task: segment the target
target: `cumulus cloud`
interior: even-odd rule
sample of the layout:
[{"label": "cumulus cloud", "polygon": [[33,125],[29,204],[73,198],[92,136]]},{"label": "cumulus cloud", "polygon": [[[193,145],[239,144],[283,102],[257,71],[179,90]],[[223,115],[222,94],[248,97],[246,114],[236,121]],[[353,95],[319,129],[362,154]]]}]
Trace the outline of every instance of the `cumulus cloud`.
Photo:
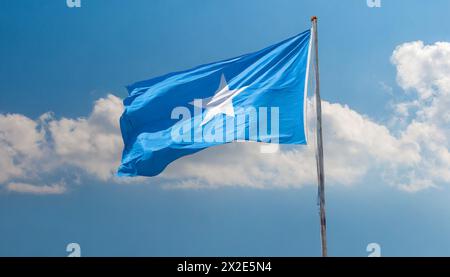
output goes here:
[{"label": "cumulus cloud", "polygon": [[401,120],[410,122],[401,133],[401,140],[415,144],[419,150],[420,158],[414,166],[400,165],[390,176],[394,177],[403,189],[414,191],[444,183],[450,183],[450,100],[450,42],[440,42],[430,45],[426,45],[421,41],[400,44],[393,53],[391,60],[397,69],[397,77],[398,83],[407,93],[412,94],[412,100],[398,103],[397,106],[400,111],[397,115]]},{"label": "cumulus cloud", "polygon": [[40,159],[43,153],[42,148],[42,144],[44,140],[44,134],[38,127],[38,123],[22,115],[16,114],[0,115],[0,183],[4,182],[14,177],[22,176],[28,169],[28,165],[34,161]]},{"label": "cumulus cloud", "polygon": [[72,169],[79,174],[91,176],[104,181],[111,179],[120,161],[120,155],[122,147],[118,121],[123,109],[122,102],[117,96],[109,95],[96,101],[92,112],[88,117],[72,119],[65,118],[57,119],[50,113],[46,113],[36,120],[31,119],[19,114],[12,114],[0,115],[0,182],[7,190],[25,193],[49,194],[62,193],[66,191],[64,185],[52,185],[32,184],[35,180],[41,181],[59,174],[61,179],[76,179],[80,176],[68,176],[67,169]]},{"label": "cumulus cloud", "polygon": [[[350,185],[357,184],[370,173],[386,183],[407,191],[416,191],[450,183],[450,75],[450,43],[439,42],[429,46],[419,41],[399,45],[392,54],[391,61],[396,68],[398,85],[404,90],[410,100],[394,103],[392,111],[392,125],[384,125],[339,103],[322,102],[326,180],[331,185]],[[70,172],[78,172],[76,178],[94,178],[107,182],[130,182],[129,178],[116,178],[115,172],[120,160],[122,145],[118,121],[123,109],[121,98],[111,95],[96,101],[90,115],[83,118],[55,118],[50,112],[35,120],[18,114],[0,115],[0,186],[9,191],[40,194],[58,194],[67,191],[66,179],[74,179],[63,169],[70,168]],[[315,184],[316,180],[314,142],[307,146],[282,146],[280,152],[273,154],[260,154],[260,145],[255,143],[234,143],[208,149],[191,156],[184,157],[171,164],[161,175],[150,180],[169,188],[214,188],[226,186],[241,186],[259,188],[289,188]],[[310,102],[308,112],[309,126],[313,126],[314,119],[313,108]],[[48,176],[63,180],[43,185]],[[131,182],[149,182],[149,178],[137,178]],[[315,136],[310,128],[310,140]]]},{"label": "cumulus cloud", "polygon": [[92,114],[87,118],[51,120],[48,124],[48,128],[54,143],[53,148],[53,153],[58,159],[60,163],[73,166],[84,169],[90,174],[95,176],[104,181],[109,179],[114,173],[119,164],[121,150],[123,146],[122,140],[119,133],[119,118],[123,109],[121,100],[113,95],[109,95],[105,98],[99,99],[95,104]]}]

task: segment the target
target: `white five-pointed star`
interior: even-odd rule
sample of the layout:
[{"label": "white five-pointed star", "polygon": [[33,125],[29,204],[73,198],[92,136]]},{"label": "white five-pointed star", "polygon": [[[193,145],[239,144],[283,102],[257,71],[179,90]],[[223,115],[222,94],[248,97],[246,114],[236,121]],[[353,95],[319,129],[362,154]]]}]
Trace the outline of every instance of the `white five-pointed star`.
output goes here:
[{"label": "white five-pointed star", "polygon": [[[248,86],[243,87],[234,90],[230,90],[223,74],[222,73],[220,84],[218,89],[214,96],[201,101],[201,107],[206,109],[205,115],[200,125],[201,126],[206,124],[218,114],[224,114],[228,116],[234,117],[235,115],[232,99],[235,97],[247,88]],[[194,100],[193,105],[198,106]]]}]

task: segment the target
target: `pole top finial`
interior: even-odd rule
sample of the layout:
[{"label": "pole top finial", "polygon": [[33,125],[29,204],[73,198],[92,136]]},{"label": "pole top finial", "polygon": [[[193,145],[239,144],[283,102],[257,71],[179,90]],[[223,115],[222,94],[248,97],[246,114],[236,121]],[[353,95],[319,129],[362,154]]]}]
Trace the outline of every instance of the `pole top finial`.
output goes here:
[{"label": "pole top finial", "polygon": [[317,16],[312,16],[311,19],[312,23],[314,21],[317,21]]}]

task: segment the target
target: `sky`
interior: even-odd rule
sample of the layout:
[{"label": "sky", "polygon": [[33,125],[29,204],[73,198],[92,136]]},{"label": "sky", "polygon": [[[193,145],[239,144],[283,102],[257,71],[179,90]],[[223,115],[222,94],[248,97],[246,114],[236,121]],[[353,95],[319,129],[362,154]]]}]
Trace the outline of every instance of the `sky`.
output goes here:
[{"label": "sky", "polygon": [[157,1],[81,0],[81,8],[68,8],[65,0],[0,0],[0,223],[0,256],[67,256],[66,246],[72,242],[80,244],[81,256],[320,256],[320,239],[314,152],[312,145],[284,147],[278,154],[262,155],[256,145],[241,143],[215,147],[176,161],[161,176],[150,178],[120,178],[115,176],[123,145],[118,124],[127,85],[137,81],[258,50],[310,28],[310,16],[318,16],[321,92],[323,100],[325,169],[329,255],[334,256],[368,256],[367,244],[378,243],[382,256],[450,256],[450,250],[450,149],[450,34],[449,1],[381,0],[380,8],[369,8],[365,0],[330,1],[258,0],[237,1],[166,0]]}]

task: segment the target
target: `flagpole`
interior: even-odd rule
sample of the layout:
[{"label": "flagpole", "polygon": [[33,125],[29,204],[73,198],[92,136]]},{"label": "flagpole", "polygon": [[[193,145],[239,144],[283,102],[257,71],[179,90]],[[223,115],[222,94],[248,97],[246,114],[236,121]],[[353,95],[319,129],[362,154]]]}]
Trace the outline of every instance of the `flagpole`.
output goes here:
[{"label": "flagpole", "polygon": [[319,64],[318,49],[318,41],[317,20],[317,16],[311,17],[312,25],[312,32],[314,40],[314,57],[315,85],[315,95],[316,109],[317,123],[316,127],[317,147],[316,161],[317,163],[318,185],[318,190],[320,213],[321,236],[322,256],[327,257],[326,223],[325,206],[325,186],[324,173],[323,150],[322,123],[321,99],[320,94]]}]

